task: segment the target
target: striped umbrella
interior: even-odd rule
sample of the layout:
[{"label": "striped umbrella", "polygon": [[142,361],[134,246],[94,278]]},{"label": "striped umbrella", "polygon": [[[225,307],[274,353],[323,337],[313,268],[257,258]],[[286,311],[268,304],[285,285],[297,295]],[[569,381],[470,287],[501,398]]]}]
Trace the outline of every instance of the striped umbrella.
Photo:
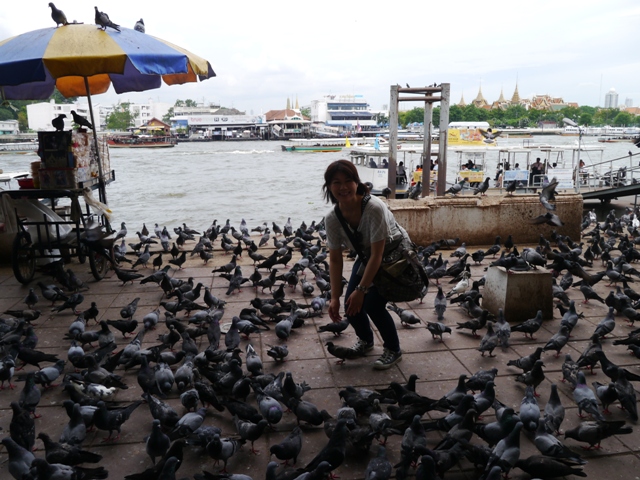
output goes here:
[{"label": "striped umbrella", "polygon": [[105,93],[111,84],[117,93],[148,90],[160,87],[163,80],[168,85],[194,82],[216,76],[209,62],[175,45],[147,34],[123,27],[121,32],[111,30],[104,31],[91,24],[70,24],[59,28],[46,28],[25,33],[0,42],[0,93],[3,99],[46,99],[52,94],[55,86],[66,97]]},{"label": "striped umbrella", "polygon": [[[66,97],[87,96],[92,125],[96,125],[90,95],[104,93],[112,84],[116,93],[138,92],[159,88],[163,81],[169,85],[194,82],[216,76],[208,61],[166,41],[131,29],[121,28],[120,32],[112,30],[104,31],[91,24],[70,24],[57,28],[46,28],[25,33],[0,42],[0,96],[2,100],[48,99],[56,88]],[[98,161],[100,199],[106,203],[106,194],[102,169]],[[96,129],[93,130],[98,155]]]}]

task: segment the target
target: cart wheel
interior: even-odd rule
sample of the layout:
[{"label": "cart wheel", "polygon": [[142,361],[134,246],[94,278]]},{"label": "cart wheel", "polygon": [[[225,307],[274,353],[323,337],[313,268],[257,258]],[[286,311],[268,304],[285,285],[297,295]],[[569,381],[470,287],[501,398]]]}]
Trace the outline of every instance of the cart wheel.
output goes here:
[{"label": "cart wheel", "polygon": [[14,240],[13,247],[12,265],[15,278],[21,283],[27,285],[32,279],[35,272],[36,259],[32,246],[30,236],[27,232],[22,231],[17,234]]},{"label": "cart wheel", "polygon": [[110,268],[110,263],[109,259],[102,255],[96,252],[89,250],[88,255],[91,271],[95,279],[99,281],[103,279]]},{"label": "cart wheel", "polygon": [[82,243],[77,247],[76,251],[78,259],[79,264],[83,264],[86,262],[87,256],[87,247],[83,244]]}]

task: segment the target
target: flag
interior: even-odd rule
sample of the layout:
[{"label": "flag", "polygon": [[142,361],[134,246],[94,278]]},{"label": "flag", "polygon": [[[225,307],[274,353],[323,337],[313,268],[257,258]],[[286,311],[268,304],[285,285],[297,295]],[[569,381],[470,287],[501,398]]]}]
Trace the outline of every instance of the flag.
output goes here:
[{"label": "flag", "polygon": [[359,133],[360,131],[361,133],[362,129],[359,123],[359,120],[357,120],[357,125],[356,129]]},{"label": "flag", "polygon": [[351,145],[349,140],[347,136],[345,142],[345,147],[347,148],[351,148]]},{"label": "flag", "polygon": [[374,145],[374,149],[376,150],[380,150],[379,139],[379,135],[377,135],[375,139]]}]

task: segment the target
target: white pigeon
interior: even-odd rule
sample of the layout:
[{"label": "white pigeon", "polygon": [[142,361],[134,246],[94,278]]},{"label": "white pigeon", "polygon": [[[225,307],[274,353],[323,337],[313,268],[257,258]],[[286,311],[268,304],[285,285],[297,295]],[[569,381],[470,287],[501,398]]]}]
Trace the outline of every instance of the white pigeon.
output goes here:
[{"label": "white pigeon", "polygon": [[470,283],[470,273],[465,270],[462,274],[463,277],[458,283],[445,297],[449,298],[455,294],[461,294],[465,292],[469,289]]}]

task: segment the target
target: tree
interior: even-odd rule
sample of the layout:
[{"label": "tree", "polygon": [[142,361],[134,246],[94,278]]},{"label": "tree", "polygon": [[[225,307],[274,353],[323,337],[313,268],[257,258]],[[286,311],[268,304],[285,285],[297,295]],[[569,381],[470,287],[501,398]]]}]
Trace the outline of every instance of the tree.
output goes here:
[{"label": "tree", "polygon": [[184,102],[184,106],[189,107],[197,107],[197,102],[193,100],[189,99],[188,99]]},{"label": "tree", "polygon": [[59,92],[57,88],[55,88],[53,93],[49,98],[49,100],[53,99],[58,104],[69,104],[76,103],[78,97],[68,97],[70,98],[65,97]]},{"label": "tree", "polygon": [[183,107],[185,106],[185,102],[183,100],[177,99],[175,102],[174,107]]},{"label": "tree", "polygon": [[620,126],[628,126],[635,122],[634,121],[632,116],[629,112],[623,111],[617,114],[613,120],[613,125]]},{"label": "tree", "polygon": [[580,114],[579,120],[579,124],[584,126],[588,126],[592,124],[593,120],[593,116],[589,113],[584,112]]},{"label": "tree", "polygon": [[309,107],[303,107],[299,109],[302,116],[307,118],[311,118],[311,108]]},{"label": "tree", "polygon": [[162,118],[162,121],[168,124],[170,124],[170,120],[174,115],[174,108],[172,107],[170,107],[167,112]]},{"label": "tree", "polygon": [[106,121],[107,129],[123,131],[134,125],[134,120],[137,116],[137,114],[133,114],[130,109],[130,102],[123,102],[114,106],[114,111],[109,115],[107,117]]}]

